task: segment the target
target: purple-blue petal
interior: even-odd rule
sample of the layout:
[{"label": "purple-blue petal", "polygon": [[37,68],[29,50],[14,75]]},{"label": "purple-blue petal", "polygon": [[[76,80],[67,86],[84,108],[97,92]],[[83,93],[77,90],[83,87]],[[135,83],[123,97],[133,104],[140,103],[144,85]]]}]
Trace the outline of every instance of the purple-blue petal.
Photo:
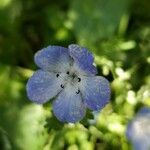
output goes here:
[{"label": "purple-blue petal", "polygon": [[53,110],[54,114],[58,119],[59,120],[63,122],[67,122],[74,123],[80,121],[85,115],[85,111],[86,113],[85,107],[82,101],[81,96],[80,94],[76,94],[77,89],[71,85],[69,84],[67,84],[63,91],[62,91],[54,101],[53,104]]},{"label": "purple-blue petal", "polygon": [[149,141],[150,137],[150,108],[146,107],[143,107],[143,108],[139,110],[136,116],[129,122],[127,127],[126,134],[127,137],[131,142],[133,144],[134,150],[148,150],[150,149],[150,145]]},{"label": "purple-blue petal", "polygon": [[64,83],[64,82],[63,78],[57,78],[55,73],[46,72],[41,70],[37,70],[28,81],[26,87],[28,98],[32,101],[36,103],[42,104],[46,102],[50,99],[57,95],[57,94],[63,89],[59,86]]},{"label": "purple-blue petal", "polygon": [[81,47],[75,44],[71,44],[70,46],[69,44],[69,49],[70,55],[73,59],[74,60],[74,64],[73,65],[76,71],[83,75],[93,75],[97,74],[97,70],[95,66],[93,65],[94,59],[93,55],[85,48],[83,47]]},{"label": "purple-blue petal", "polygon": [[101,76],[91,77],[89,77],[83,76],[81,79],[80,89],[82,94],[82,97],[86,105],[89,109],[95,110],[99,110],[101,109],[109,102],[110,98],[111,91],[110,90],[110,86],[108,80]]},{"label": "purple-blue petal", "polygon": [[36,53],[34,58],[35,62],[36,63],[38,67],[43,68],[41,69],[49,71],[54,72],[66,72],[70,67],[70,58],[69,54],[68,49],[60,46],[49,46],[45,48],[44,48]]},{"label": "purple-blue petal", "polygon": [[150,116],[150,108],[148,107],[143,107],[138,111],[138,115],[144,115],[149,114]]}]

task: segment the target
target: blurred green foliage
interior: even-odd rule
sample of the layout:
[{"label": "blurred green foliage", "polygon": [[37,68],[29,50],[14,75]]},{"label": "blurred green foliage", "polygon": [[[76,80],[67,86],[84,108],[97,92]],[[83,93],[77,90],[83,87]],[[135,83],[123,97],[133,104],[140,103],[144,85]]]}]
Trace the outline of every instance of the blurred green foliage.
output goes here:
[{"label": "blurred green foliage", "polygon": [[[81,150],[130,150],[131,146],[125,136],[125,132],[128,121],[132,118],[139,108],[145,105],[150,106],[150,12],[150,1],[146,0],[139,1],[133,0],[79,0],[40,0],[36,1],[32,0],[0,0],[0,149],[5,150]],[[71,43],[77,43],[88,48],[95,54],[95,63],[99,71],[99,75],[103,75],[111,82],[112,92],[111,101],[101,112],[92,114],[88,112],[85,119],[76,124],[62,124],[54,117],[51,110],[50,103],[41,106],[34,104],[28,100],[25,90],[25,85],[27,80],[32,74],[36,67],[33,61],[33,56],[36,51],[47,45],[58,45],[67,46]]]}]

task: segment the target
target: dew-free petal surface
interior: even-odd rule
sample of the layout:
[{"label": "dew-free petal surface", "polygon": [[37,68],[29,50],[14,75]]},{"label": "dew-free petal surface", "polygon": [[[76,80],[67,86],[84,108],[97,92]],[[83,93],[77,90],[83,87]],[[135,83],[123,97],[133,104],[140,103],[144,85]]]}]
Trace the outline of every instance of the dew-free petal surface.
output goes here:
[{"label": "dew-free petal surface", "polygon": [[110,98],[110,86],[108,80],[103,77],[99,76],[93,77],[88,77],[82,76],[84,77],[81,77],[80,89],[82,94],[82,97],[86,105],[89,109],[96,110],[100,110],[102,108],[109,102]]},{"label": "dew-free petal surface", "polygon": [[78,94],[76,94],[77,89],[71,85],[69,84],[67,84],[63,91],[62,91],[54,101],[53,104],[53,110],[54,114],[60,121],[64,122],[68,122],[72,123],[80,121],[85,115],[85,107],[82,101],[82,99],[80,93]]},{"label": "dew-free petal surface", "polygon": [[41,70],[39,70],[35,72],[28,81],[26,86],[27,94],[30,100],[37,103],[41,104],[46,102],[50,99],[57,95],[62,89],[60,85],[64,83],[63,78],[59,77],[57,78],[55,73],[46,72]]},{"label": "dew-free petal surface", "polygon": [[60,46],[49,46],[45,48],[44,48],[36,53],[34,58],[35,62],[36,63],[38,67],[42,68],[43,70],[47,70],[53,72],[66,72],[70,67],[70,59],[68,49]]},{"label": "dew-free petal surface", "polygon": [[93,75],[97,74],[97,70],[96,68],[93,64],[94,60],[92,53],[91,53],[86,49],[87,48],[81,47],[75,44],[71,44],[70,46],[69,44],[69,48],[70,56],[73,58],[74,62],[73,66],[77,72],[78,71],[80,74],[85,75]]},{"label": "dew-free petal surface", "polygon": [[130,121],[127,127],[126,134],[127,138],[130,140],[133,145],[134,150],[148,150],[150,149],[150,145],[149,141],[150,137],[150,108],[146,107],[143,107],[143,108],[139,110],[137,114],[133,119],[133,120]]}]

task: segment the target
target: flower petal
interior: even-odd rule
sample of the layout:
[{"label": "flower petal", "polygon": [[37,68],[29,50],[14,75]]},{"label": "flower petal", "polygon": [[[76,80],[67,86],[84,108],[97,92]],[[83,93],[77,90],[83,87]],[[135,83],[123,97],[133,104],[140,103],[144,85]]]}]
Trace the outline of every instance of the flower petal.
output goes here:
[{"label": "flower petal", "polygon": [[127,127],[126,134],[127,138],[130,140],[134,147],[134,149],[139,150],[148,150],[150,147],[149,138],[150,140],[150,108],[148,107],[143,107],[143,108],[139,110],[136,116],[129,122]]},{"label": "flower petal", "polygon": [[79,86],[80,86],[80,90],[82,94],[83,99],[88,108],[92,109],[93,110],[100,110],[102,108],[109,102],[110,98],[110,88],[108,80],[103,77],[99,76],[93,77],[87,77],[83,76],[85,77],[81,77],[81,82]]},{"label": "flower petal", "polygon": [[68,51],[68,49],[60,46],[49,46],[46,48],[44,48],[36,53],[34,58],[35,60],[35,62],[38,66],[44,70],[46,70],[54,72],[66,72],[70,67],[70,59]]},{"label": "flower petal", "polygon": [[37,103],[41,104],[46,102],[50,99],[57,95],[62,89],[60,85],[63,84],[63,78],[59,77],[60,78],[57,78],[55,73],[46,72],[41,70],[37,70],[28,81],[26,86],[27,94],[30,100]]},{"label": "flower petal", "polygon": [[138,115],[140,116],[144,116],[142,115],[146,116],[144,115],[149,115],[150,118],[150,108],[148,107],[143,107],[139,110]]},{"label": "flower petal", "polygon": [[75,44],[71,44],[70,46],[69,44],[69,49],[70,55],[74,60],[74,66],[75,70],[77,70],[80,74],[85,75],[93,75],[97,74],[97,70],[95,66],[93,64],[94,60],[93,55],[89,52],[88,51],[86,48],[82,47],[79,46]]},{"label": "flower petal", "polygon": [[53,110],[55,115],[60,121],[65,122],[69,122],[73,123],[81,120],[85,115],[85,107],[82,101],[80,93],[78,94],[76,94],[76,90],[72,85],[68,84],[67,84],[64,90],[61,92],[53,103]]}]

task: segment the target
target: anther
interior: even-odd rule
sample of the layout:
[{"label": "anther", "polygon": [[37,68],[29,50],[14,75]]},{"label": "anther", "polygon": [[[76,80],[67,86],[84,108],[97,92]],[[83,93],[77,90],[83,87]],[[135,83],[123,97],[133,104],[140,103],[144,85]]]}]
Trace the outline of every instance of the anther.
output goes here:
[{"label": "anther", "polygon": [[64,85],[61,84],[61,88],[64,88]]},{"label": "anther", "polygon": [[59,74],[56,74],[56,77],[59,77]]},{"label": "anther", "polygon": [[78,78],[78,82],[82,81],[81,80],[81,78]]},{"label": "anther", "polygon": [[69,71],[68,71],[65,73],[69,75]]},{"label": "anther", "polygon": [[78,91],[75,93],[77,94],[81,93],[80,92],[79,88]]}]

